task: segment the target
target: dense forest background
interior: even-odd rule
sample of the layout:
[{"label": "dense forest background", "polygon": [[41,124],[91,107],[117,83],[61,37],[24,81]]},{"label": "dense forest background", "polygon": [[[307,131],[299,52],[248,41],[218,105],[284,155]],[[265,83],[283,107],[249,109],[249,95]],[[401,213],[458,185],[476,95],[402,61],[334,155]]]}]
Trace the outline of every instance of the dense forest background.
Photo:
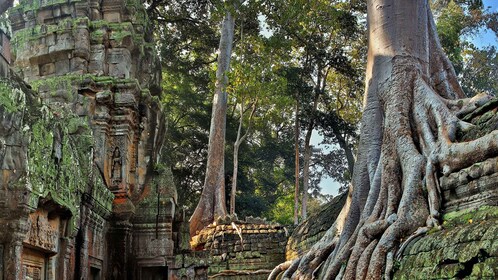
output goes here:
[{"label": "dense forest background", "polygon": [[[148,0],[147,4],[149,16],[154,23],[163,70],[163,104],[168,115],[168,136],[162,158],[163,164],[171,166],[178,192],[180,205],[184,205],[188,214],[192,213],[198,201],[205,177],[212,98],[214,88],[220,24],[228,9],[235,17],[235,32],[231,65],[229,73],[227,123],[225,147],[225,178],[228,202],[233,178],[234,144],[244,134],[238,152],[236,211],[239,217],[259,216],[285,224],[292,223],[294,202],[296,138],[299,158],[299,184],[301,188],[308,181],[308,213],[315,211],[332,197],[321,193],[324,178],[331,178],[342,186],[340,191],[345,191],[351,175],[358,135],[358,123],[360,119],[366,58],[366,10],[364,1],[351,1],[259,0],[234,3],[214,0]],[[432,5],[441,42],[453,65],[467,95],[498,92],[498,58],[496,45],[483,46],[474,44],[473,39],[485,30],[496,40],[498,33],[498,13],[478,0],[432,0]],[[317,135],[324,145],[312,146],[311,135]]]}]

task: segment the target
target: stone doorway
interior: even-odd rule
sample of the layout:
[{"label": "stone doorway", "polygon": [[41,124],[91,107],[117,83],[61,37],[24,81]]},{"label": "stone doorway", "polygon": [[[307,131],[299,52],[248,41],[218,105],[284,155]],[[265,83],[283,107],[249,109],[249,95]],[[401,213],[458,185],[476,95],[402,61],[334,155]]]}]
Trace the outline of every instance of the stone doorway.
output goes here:
[{"label": "stone doorway", "polygon": [[48,256],[44,253],[40,251],[28,248],[23,248],[22,273],[22,279],[29,280],[43,280],[47,279],[47,272]]},{"label": "stone doorway", "polygon": [[91,267],[90,270],[90,280],[101,280],[101,269],[95,267]]},{"label": "stone doorway", "polygon": [[167,280],[168,278],[168,267],[166,266],[157,266],[153,267],[142,267],[140,280]]}]

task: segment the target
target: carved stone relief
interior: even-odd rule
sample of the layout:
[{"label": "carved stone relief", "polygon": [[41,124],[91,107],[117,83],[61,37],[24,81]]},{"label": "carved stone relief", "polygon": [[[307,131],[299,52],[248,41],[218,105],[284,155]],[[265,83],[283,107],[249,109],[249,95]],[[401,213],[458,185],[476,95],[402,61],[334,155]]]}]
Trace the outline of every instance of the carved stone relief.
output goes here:
[{"label": "carved stone relief", "polygon": [[59,221],[55,220],[49,221],[47,216],[47,212],[43,211],[38,211],[32,214],[28,220],[29,231],[24,240],[24,243],[31,245],[29,246],[40,248],[48,251],[55,252],[58,250],[57,241],[59,237]]}]

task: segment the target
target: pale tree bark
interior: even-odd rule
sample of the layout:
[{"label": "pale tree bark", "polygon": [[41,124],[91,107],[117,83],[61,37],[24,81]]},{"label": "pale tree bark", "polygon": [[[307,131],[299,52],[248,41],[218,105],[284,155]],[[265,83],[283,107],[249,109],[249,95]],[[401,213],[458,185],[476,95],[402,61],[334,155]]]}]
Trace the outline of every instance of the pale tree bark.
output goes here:
[{"label": "pale tree bark", "polygon": [[294,201],[294,225],[297,225],[299,222],[299,168],[299,132],[299,121],[298,117],[299,111],[299,102],[296,97],[295,116],[295,132],[294,130],[295,138],[295,178]]},{"label": "pale tree bark", "polygon": [[[313,131],[315,127],[315,113],[317,109],[320,95],[320,89],[316,89],[314,97],[312,110],[310,119],[307,127],[307,131],[305,137],[304,146],[303,169],[303,186],[301,216],[303,220],[307,218],[307,207],[308,197],[309,179],[310,169],[309,169],[311,157],[311,152],[312,154],[311,148],[312,148],[310,144]],[[320,85],[320,79],[318,79],[318,85]]]},{"label": "pale tree bark", "polygon": [[218,217],[222,217],[227,215],[226,206],[225,190],[224,167],[224,157],[227,103],[227,95],[226,88],[228,81],[227,72],[228,74],[234,36],[234,18],[228,10],[223,20],[221,28],[221,36],[219,46],[218,62],[216,76],[215,92],[214,94],[209,139],[206,175],[203,189],[200,200],[190,220],[190,235],[194,236],[198,230],[200,230],[211,223]]},{"label": "pale tree bark", "polygon": [[249,118],[248,123],[248,127],[245,133],[242,136],[242,131],[244,111],[244,100],[240,104],[240,114],[239,125],[236,140],[234,144],[233,167],[232,185],[231,189],[230,206],[230,216],[235,214],[236,195],[238,176],[238,157],[240,145],[244,142],[248,135],[250,131],[252,123],[252,120],[257,108],[257,100],[253,103],[251,112]]},{"label": "pale tree bark", "polygon": [[302,220],[306,219],[307,217],[308,192],[309,184],[309,178],[310,170],[309,170],[311,155],[311,149],[310,140],[307,139],[312,137],[311,136],[307,136],[312,134],[312,129],[307,131],[307,133],[305,137],[305,142],[303,162],[303,184],[301,208],[301,216]]},{"label": "pale tree bark", "polygon": [[464,99],[453,68],[441,48],[432,16],[427,0],[367,0],[369,46],[366,79],[365,99],[357,161],[354,168],[352,186],[350,190],[351,202],[344,207],[342,214],[347,213],[344,219],[339,219],[327,233],[308,253],[294,261],[284,274],[284,278],[301,279],[382,279],[390,279],[395,254],[402,240],[410,239],[410,234],[420,234],[433,227],[439,227],[440,207],[439,174],[445,175],[498,154],[498,129],[473,141],[459,143],[455,140],[457,131],[467,129],[470,125],[456,118],[459,110],[464,110],[480,102],[473,99]]}]

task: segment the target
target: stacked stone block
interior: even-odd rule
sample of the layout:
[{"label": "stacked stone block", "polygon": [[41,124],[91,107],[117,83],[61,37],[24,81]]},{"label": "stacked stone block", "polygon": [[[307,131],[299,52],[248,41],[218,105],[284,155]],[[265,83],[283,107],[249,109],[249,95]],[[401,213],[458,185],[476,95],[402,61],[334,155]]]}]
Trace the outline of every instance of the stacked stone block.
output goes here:
[{"label": "stacked stone block", "polygon": [[[498,205],[498,158],[494,157],[481,162],[475,163],[469,167],[441,177],[440,184],[442,192],[443,204],[443,208],[446,213],[466,209],[479,207],[481,205]],[[463,120],[472,123],[474,126],[468,131],[459,133],[459,141],[463,142],[475,139],[484,135],[494,130],[498,130],[498,97],[495,97],[474,111],[462,117]]]},{"label": "stacked stone block", "polygon": [[287,240],[287,231],[283,226],[264,223],[263,220],[257,219],[256,223],[244,222],[238,221],[228,222],[218,221],[218,223],[210,225],[193,238],[191,244],[194,250],[202,250],[207,253],[208,275],[217,279],[266,279],[273,267],[285,261],[285,247]]}]

